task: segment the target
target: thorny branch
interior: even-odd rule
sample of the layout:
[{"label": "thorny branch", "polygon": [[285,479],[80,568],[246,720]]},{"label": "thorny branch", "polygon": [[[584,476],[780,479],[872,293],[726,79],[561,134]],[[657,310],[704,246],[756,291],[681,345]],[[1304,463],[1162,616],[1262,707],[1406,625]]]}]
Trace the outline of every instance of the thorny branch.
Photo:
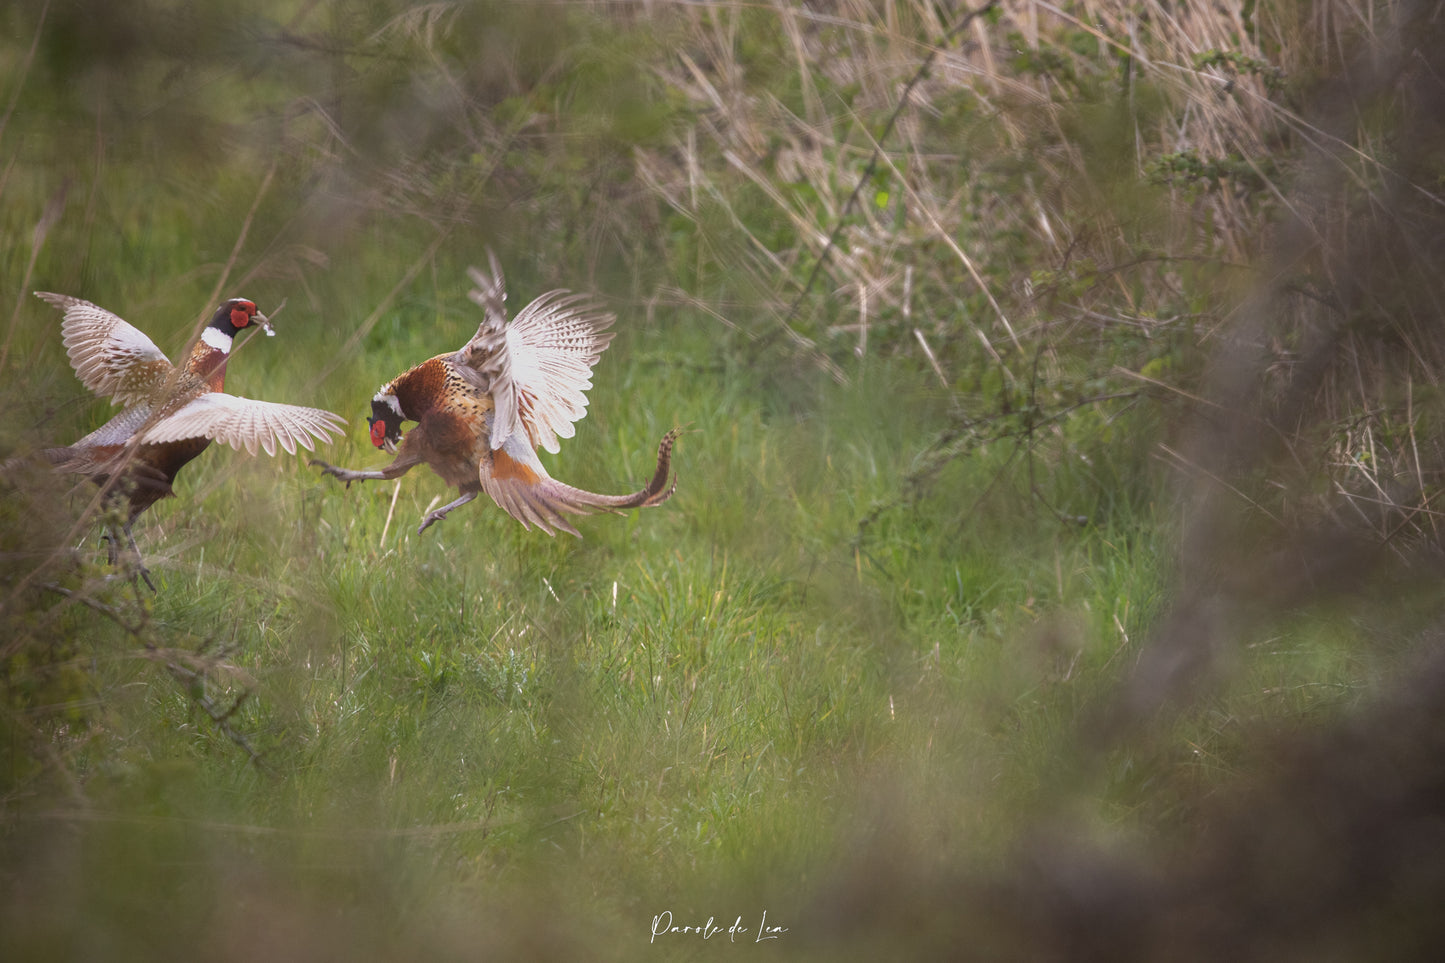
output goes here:
[{"label": "thorny branch", "polygon": [[217,657],[204,654],[210,643],[205,641],[194,651],[161,646],[155,639],[150,620],[149,607],[136,588],[138,613],[133,619],[119,606],[109,604],[93,597],[58,584],[45,582],[38,587],[85,606],[109,619],[142,646],[145,658],[160,664],[181,687],[189,700],[204,712],[219,732],[245,752],[253,766],[264,772],[271,771],[260,751],[255,748],[247,734],[231,722],[253,692],[248,686],[227,707],[221,704],[207,692],[207,682],[221,663]]}]

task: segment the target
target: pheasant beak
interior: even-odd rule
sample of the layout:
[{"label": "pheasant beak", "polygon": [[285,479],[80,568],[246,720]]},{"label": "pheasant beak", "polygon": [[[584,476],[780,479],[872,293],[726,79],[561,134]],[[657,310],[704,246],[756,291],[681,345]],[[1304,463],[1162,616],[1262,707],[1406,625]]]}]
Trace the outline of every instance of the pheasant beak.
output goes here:
[{"label": "pheasant beak", "polygon": [[271,337],[275,337],[275,330],[271,325],[268,318],[258,311],[251,317],[251,322],[259,325],[266,331],[266,336]]},{"label": "pheasant beak", "polygon": [[374,446],[391,454],[395,454],[397,450],[397,443],[390,435],[387,421],[382,417],[369,417],[368,421],[370,425],[370,438]]}]

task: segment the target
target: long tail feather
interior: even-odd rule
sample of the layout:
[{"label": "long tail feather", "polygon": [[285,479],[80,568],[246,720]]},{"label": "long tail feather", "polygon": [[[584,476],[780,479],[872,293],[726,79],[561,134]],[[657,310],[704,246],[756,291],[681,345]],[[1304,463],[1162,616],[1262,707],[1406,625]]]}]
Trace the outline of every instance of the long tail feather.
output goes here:
[{"label": "long tail feather", "polygon": [[545,479],[537,485],[537,494],[550,508],[578,514],[590,514],[592,509],[618,510],[643,507],[654,507],[668,500],[676,490],[676,480],[671,471],[671,453],[679,431],[675,429],[666,434],[659,445],[657,466],[653,478],[645,488],[629,495],[607,495],[585,491],[550,478]]}]

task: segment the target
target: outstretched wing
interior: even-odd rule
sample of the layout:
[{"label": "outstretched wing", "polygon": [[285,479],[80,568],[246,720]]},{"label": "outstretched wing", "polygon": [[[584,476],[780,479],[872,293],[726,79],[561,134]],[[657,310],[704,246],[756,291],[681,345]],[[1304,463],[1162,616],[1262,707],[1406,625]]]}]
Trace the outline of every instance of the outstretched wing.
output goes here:
[{"label": "outstretched wing", "polygon": [[499,263],[494,253],[488,250],[490,275],[475,267],[468,268],[468,274],[475,286],[467,296],[483,309],[483,318],[476,333],[461,352],[471,356],[469,362],[483,371],[492,364],[493,357],[504,350],[505,331],[507,323],[505,280]]},{"label": "outstretched wing", "polygon": [[199,396],[147,429],[143,441],[148,444],[203,437],[255,454],[258,446],[274,456],[277,443],[289,453],[295,453],[297,444],[309,450],[313,449],[312,439],[331,441],[333,433],[341,436],[345,420],[334,413],[320,409],[254,400],[219,392],[209,392]]},{"label": "outstretched wing", "polygon": [[493,450],[501,448],[513,434],[524,432],[533,445],[557,453],[560,439],[575,435],[573,423],[585,416],[592,368],[615,335],[607,329],[616,318],[593,308],[587,297],[560,290],[546,293],[522,309],[509,325],[506,320],[504,286],[496,260],[492,257],[492,277],[472,268],[469,273],[477,287],[469,296],[484,309],[484,319],[472,340],[458,353],[461,360],[484,375],[497,412],[490,441]]},{"label": "outstretched wing", "polygon": [[89,390],[122,406],[146,401],[170,376],[174,367],[148,336],[116,315],[85,300],[55,293],[35,292],[37,296],[63,311],[62,334],[69,359],[78,377]]}]

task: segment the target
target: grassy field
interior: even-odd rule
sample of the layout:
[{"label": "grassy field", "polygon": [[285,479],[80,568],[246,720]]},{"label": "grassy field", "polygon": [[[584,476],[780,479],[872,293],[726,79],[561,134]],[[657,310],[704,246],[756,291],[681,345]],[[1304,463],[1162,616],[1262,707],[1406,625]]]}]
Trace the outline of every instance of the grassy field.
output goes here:
[{"label": "grassy field", "polygon": [[[211,8],[47,1],[0,12],[0,457],[0,664],[0,955],[7,959],[680,959],[753,952],[792,958],[1256,958],[1429,958],[1440,945],[1438,632],[1439,336],[1440,118],[1438,24],[1410,3],[1006,3],[972,12],[914,0],[875,4],[224,4]],[[135,529],[156,593],[105,564],[93,487],[52,476],[24,456],[80,437],[108,416],[69,371],[56,313],[29,292],[64,291],[119,312],[176,358],[220,299],[244,294],[274,317],[279,337],[239,342],[228,391],[341,412],[349,434],[316,455],[351,468],[380,466],[363,421],[376,387],[415,362],[462,345],[478,324],[465,272],[493,250],[506,270],[513,309],[557,286],[592,293],[620,318],[576,436],[545,461],[555,477],[592,491],[633,491],[650,476],[658,439],[678,426],[676,497],[658,509],[580,520],[581,540],[526,531],[483,497],[419,536],[420,516],[456,495],[429,471],[344,489],[296,456],[254,457],[213,445]]]}]

